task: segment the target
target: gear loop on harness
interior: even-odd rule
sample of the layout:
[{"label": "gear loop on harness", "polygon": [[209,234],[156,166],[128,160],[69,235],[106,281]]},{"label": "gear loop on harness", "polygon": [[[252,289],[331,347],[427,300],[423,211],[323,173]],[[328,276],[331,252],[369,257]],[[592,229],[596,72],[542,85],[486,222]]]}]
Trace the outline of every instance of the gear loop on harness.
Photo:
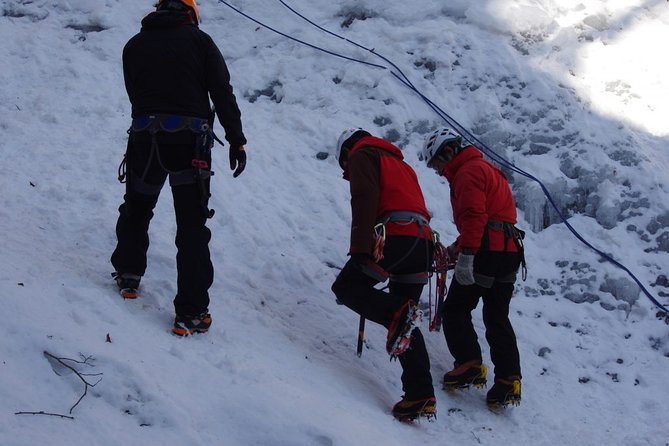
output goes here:
[{"label": "gear loop on harness", "polygon": [[509,239],[516,247],[520,260],[521,277],[524,282],[527,278],[527,266],[523,241],[525,237],[525,231],[521,230],[511,223],[493,220],[489,220],[486,225],[490,230],[502,232],[504,236],[505,251]]},{"label": "gear loop on harness", "polygon": [[126,180],[127,172],[126,168],[127,166],[127,154],[124,153],[123,158],[118,168],[118,176],[117,178],[120,183],[126,183],[127,179]]},{"label": "gear loop on harness", "polygon": [[384,258],[383,253],[385,245],[386,236],[386,232],[385,223],[381,222],[374,226],[374,246],[372,255],[375,263],[377,263]]}]

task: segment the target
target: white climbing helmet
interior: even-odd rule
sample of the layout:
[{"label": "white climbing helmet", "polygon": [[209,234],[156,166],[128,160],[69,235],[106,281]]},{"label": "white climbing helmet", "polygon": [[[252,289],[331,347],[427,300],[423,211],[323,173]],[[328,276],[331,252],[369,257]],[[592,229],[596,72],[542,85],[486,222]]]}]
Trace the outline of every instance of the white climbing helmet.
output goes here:
[{"label": "white climbing helmet", "polygon": [[367,133],[364,129],[360,128],[350,128],[343,131],[340,135],[337,142],[336,158],[343,169],[342,163],[343,159],[342,158],[342,151],[345,144],[354,134],[361,131]]},{"label": "white climbing helmet", "polygon": [[457,142],[461,145],[462,138],[458,133],[451,129],[446,127],[443,127],[432,132],[426,137],[422,152],[423,160],[428,164],[432,161],[434,157],[438,156],[446,143]]}]

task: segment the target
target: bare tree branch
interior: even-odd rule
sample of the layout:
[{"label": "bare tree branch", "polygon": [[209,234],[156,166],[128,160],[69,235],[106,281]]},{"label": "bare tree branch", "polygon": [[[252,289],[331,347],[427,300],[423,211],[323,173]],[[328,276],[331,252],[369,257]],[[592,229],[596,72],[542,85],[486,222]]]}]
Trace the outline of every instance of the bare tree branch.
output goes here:
[{"label": "bare tree branch", "polygon": [[44,412],[45,411],[33,412],[29,412],[23,411],[25,412],[15,412],[15,415],[41,415],[52,416],[74,420],[74,417],[69,416],[60,414]]},{"label": "bare tree branch", "polygon": [[[80,361],[69,358],[56,357],[47,351],[43,351],[45,356],[56,361],[63,366],[75,373],[84,384],[84,389],[83,393],[72,407],[70,408],[69,413],[71,414],[73,410],[82,400],[87,395],[88,387],[95,387],[100,382],[102,378],[98,379],[95,383],[89,383],[83,376],[98,376],[103,375],[103,373],[89,374],[82,373],[64,361],[68,361],[76,364],[87,365],[93,367],[95,366],[89,363],[93,358],[92,356],[85,356],[80,354],[82,360]],[[60,376],[55,370],[53,371],[59,376]]]}]

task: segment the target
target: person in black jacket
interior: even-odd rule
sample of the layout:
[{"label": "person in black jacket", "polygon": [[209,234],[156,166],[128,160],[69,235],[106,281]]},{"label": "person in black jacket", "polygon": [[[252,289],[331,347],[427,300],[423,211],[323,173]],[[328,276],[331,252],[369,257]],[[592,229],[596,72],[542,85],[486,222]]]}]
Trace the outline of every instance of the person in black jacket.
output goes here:
[{"label": "person in black jacket", "polygon": [[210,36],[199,29],[199,13],[195,0],[159,0],[154,11],[143,18],[141,31],[129,40],[123,49],[123,70],[126,89],[132,108],[132,121],[121,180],[127,174],[126,190],[116,226],[117,245],[110,259],[115,270],[113,274],[124,298],[136,298],[140,281],[146,270],[149,241],[148,228],[161,189],[168,175],[172,192],[177,226],[177,292],[174,302],[176,315],[172,332],[180,336],[206,332],[211,324],[208,290],[213,281],[213,270],[208,245],[211,234],[205,223],[214,213],[208,208],[211,156],[214,115],[210,105],[210,97],[229,144],[230,165],[234,178],[243,172],[246,164],[245,145],[247,141],[242,130],[241,115],[230,82],[230,75],[223,57]]}]

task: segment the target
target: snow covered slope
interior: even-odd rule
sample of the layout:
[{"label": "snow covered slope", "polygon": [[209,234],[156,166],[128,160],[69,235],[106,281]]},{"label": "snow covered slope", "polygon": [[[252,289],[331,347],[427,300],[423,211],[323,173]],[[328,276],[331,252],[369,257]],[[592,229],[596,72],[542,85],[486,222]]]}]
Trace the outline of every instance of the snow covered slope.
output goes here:
[{"label": "snow covered slope", "polygon": [[[211,293],[212,331],[186,340],[170,336],[175,278],[174,219],[169,192],[161,197],[150,232],[149,266],[138,301],[122,301],[109,277],[115,220],[124,189],[116,181],[116,170],[124,151],[130,112],[121,72],[120,52],[154,2],[130,0],[0,0],[0,234],[0,280],[4,333],[0,341],[0,446],[158,444],[298,446],[315,445],[502,444],[669,445],[667,367],[669,360],[669,326],[655,316],[658,310],[629,275],[583,245],[560,220],[537,182],[509,169],[527,237],[530,278],[518,285],[512,308],[524,373],[522,405],[498,415],[487,411],[481,390],[450,394],[437,389],[438,421],[409,426],[396,422],[388,411],[401,396],[399,364],[387,360],[384,329],[368,323],[363,358],[354,356],[358,316],[336,303],[329,287],[346,258],[350,218],[348,187],[331,153],[341,129],[359,125],[400,145],[419,176],[436,228],[447,242],[455,236],[446,184],[417,159],[424,135],[445,121],[394,75],[401,69],[417,90],[511,164],[540,180],[579,235],[623,264],[662,305],[669,306],[669,187],[668,65],[661,49],[669,37],[667,4],[641,0],[575,1],[479,0],[349,1],[229,0],[229,4],[261,23],[252,21],[218,0],[201,0],[202,29],[212,35],[228,61],[248,140],[248,169],[233,181],[224,149],[214,154],[212,248],[216,277]],[[436,389],[452,362],[441,333],[426,334]],[[318,25],[385,56],[387,60],[309,24],[287,5]],[[319,51],[262,26],[343,56],[388,68],[375,67]],[[66,359],[92,386],[44,352]],[[41,411],[75,418],[21,414]],[[484,340],[479,311],[474,318]]]}]

